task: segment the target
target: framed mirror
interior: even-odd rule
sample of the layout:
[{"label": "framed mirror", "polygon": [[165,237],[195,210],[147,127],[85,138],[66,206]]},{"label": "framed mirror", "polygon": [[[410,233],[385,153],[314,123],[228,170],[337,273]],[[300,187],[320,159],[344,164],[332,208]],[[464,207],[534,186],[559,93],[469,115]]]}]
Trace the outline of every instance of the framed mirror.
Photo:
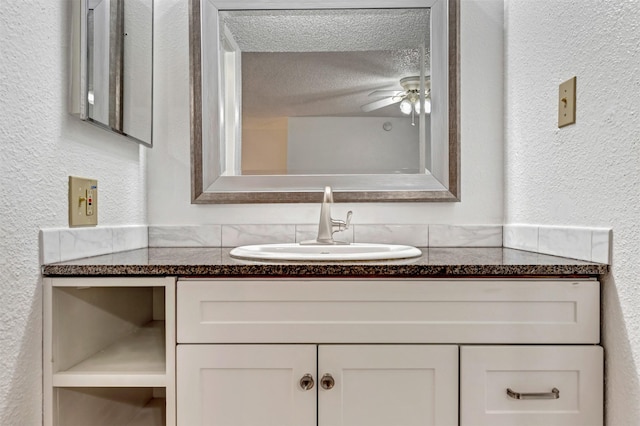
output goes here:
[{"label": "framed mirror", "polygon": [[243,203],[318,202],[325,185],[333,186],[335,201],[369,202],[384,201],[459,201],[460,182],[459,115],[459,0],[355,0],[333,1],[301,0],[242,1],[228,0],[190,0],[191,143],[192,203]]},{"label": "framed mirror", "polygon": [[153,54],[153,0],[72,0],[72,15],[71,100],[70,105],[71,113],[81,119],[145,145],[152,147]]}]

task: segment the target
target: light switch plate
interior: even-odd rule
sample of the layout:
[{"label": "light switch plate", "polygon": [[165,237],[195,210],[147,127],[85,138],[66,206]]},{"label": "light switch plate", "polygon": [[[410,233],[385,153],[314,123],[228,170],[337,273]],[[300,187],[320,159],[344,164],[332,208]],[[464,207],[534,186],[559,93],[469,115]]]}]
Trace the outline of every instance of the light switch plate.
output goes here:
[{"label": "light switch plate", "polygon": [[560,128],[575,123],[576,119],[576,76],[560,84],[559,88],[558,111],[558,127]]},{"label": "light switch plate", "polygon": [[68,202],[69,216],[69,227],[92,226],[96,226],[98,222],[98,193],[97,180],[71,176],[69,176],[69,198]]}]

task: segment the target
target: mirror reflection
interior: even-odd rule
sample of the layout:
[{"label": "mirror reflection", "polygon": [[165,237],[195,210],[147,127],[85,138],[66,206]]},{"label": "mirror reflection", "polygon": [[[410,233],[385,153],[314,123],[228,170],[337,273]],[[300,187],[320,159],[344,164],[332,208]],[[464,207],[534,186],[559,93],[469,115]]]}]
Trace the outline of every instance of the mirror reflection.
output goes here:
[{"label": "mirror reflection", "polygon": [[432,159],[430,121],[430,8],[399,8],[395,9],[237,10],[220,11],[219,31],[221,68],[226,83],[223,89],[225,109],[225,143],[220,149],[226,158],[223,174],[228,176],[249,175],[380,174],[429,173]]},{"label": "mirror reflection", "polygon": [[121,134],[151,147],[152,136],[153,0],[75,0],[74,4],[80,29],[73,32],[80,37],[76,43],[79,52],[73,72],[72,95],[80,98],[76,103],[72,104],[72,110],[82,119],[114,132]]}]

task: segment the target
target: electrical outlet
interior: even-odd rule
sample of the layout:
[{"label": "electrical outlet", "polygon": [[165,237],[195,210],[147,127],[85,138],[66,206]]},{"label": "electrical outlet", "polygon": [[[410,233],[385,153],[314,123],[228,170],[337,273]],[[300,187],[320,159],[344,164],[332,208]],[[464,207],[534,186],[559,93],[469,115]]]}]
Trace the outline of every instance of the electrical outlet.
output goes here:
[{"label": "electrical outlet", "polygon": [[558,127],[560,128],[570,124],[574,124],[576,120],[576,77],[574,77],[562,83],[559,88],[558,119]]},{"label": "electrical outlet", "polygon": [[96,226],[98,221],[98,191],[97,180],[77,177],[69,176],[69,227],[90,226]]}]

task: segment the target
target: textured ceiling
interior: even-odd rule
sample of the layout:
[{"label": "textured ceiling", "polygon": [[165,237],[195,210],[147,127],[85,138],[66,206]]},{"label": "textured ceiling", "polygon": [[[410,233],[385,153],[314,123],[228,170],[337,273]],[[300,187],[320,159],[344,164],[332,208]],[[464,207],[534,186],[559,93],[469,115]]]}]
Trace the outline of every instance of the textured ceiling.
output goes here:
[{"label": "textured ceiling", "polygon": [[368,95],[377,90],[402,90],[399,81],[402,77],[419,75],[419,52],[415,50],[396,51],[342,52],[282,53],[244,53],[242,58],[243,72],[243,114],[259,116],[402,116],[397,105],[393,105],[367,113],[361,111],[360,106],[383,98]]},{"label": "textured ceiling", "polygon": [[[223,19],[242,51],[243,114],[262,117],[275,116],[403,116],[396,104],[367,113],[361,111],[360,106],[384,98],[369,96],[375,90],[403,90],[399,83],[401,78],[420,75],[420,46],[429,47],[429,9],[362,9],[356,10],[242,11],[223,11]],[[429,53],[425,59],[426,74],[429,74]]]},{"label": "textured ceiling", "polygon": [[219,14],[243,52],[311,52],[389,50],[414,48],[424,43],[429,44],[429,30],[430,10],[426,8],[415,8],[411,9],[364,9],[268,10],[224,11]]}]

